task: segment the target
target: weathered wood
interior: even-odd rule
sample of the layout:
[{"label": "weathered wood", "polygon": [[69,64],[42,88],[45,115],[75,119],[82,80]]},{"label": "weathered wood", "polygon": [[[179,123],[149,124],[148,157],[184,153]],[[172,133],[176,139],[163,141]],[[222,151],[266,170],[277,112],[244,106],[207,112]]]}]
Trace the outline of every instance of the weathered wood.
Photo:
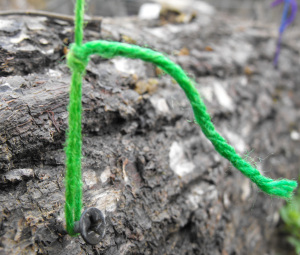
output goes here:
[{"label": "weathered wood", "polygon": [[[0,193],[0,252],[7,254],[231,254],[274,254],[283,240],[277,238],[276,229],[279,219],[278,208],[284,203],[280,200],[271,198],[261,193],[216,153],[193,120],[188,102],[180,88],[170,78],[160,74],[152,65],[134,60],[120,59],[104,60],[94,56],[88,67],[83,86],[83,167],[84,203],[86,207],[94,206],[104,211],[108,222],[107,233],[102,243],[93,247],[85,244],[82,238],[69,238],[64,229],[64,154],[63,147],[67,125],[67,110],[70,75],[64,59],[65,47],[72,39],[72,27],[69,22],[44,18],[13,16],[0,19],[1,78],[0,83],[1,100],[0,111],[1,162]],[[101,33],[96,27],[86,29],[86,40],[102,38],[107,39],[129,41],[165,52],[185,69],[197,82],[199,90],[206,102],[218,130],[235,146],[237,150],[273,178],[297,178],[299,167],[299,120],[300,92],[298,84],[300,80],[298,68],[299,49],[292,45],[283,45],[279,70],[274,70],[272,66],[276,30],[219,15],[212,17],[200,16],[191,24],[168,25],[161,27],[132,19],[104,20]]]}]

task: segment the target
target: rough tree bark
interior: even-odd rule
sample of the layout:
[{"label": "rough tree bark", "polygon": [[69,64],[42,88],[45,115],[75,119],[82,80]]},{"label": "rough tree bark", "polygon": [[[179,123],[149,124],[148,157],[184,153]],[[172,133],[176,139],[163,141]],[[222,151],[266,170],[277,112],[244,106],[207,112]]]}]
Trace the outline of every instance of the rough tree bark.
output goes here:
[{"label": "rough tree bark", "polygon": [[[104,60],[94,56],[88,66],[83,86],[83,175],[85,207],[96,207],[104,211],[107,218],[107,231],[103,242],[95,246],[86,245],[81,237],[71,238],[64,230],[64,145],[67,126],[67,110],[70,75],[64,59],[66,46],[72,39],[73,26],[69,21],[42,17],[11,16],[0,19],[0,90],[1,94],[0,115],[1,161],[0,196],[0,254],[223,254],[274,254],[285,241],[276,234],[279,220],[278,210],[284,201],[263,194],[225,160],[219,156],[195,124],[189,104],[179,86],[150,64],[134,60],[122,59]],[[188,24],[170,24],[160,26],[154,22],[145,23],[134,19],[104,20],[101,31],[98,22],[86,26],[85,40],[101,38],[135,43],[165,52],[194,78],[218,129],[241,154],[271,177],[297,178],[299,167],[299,111],[300,103],[299,46],[291,44],[283,45],[279,70],[273,70],[272,63],[276,37],[275,29],[217,14],[213,17],[202,16]]]}]

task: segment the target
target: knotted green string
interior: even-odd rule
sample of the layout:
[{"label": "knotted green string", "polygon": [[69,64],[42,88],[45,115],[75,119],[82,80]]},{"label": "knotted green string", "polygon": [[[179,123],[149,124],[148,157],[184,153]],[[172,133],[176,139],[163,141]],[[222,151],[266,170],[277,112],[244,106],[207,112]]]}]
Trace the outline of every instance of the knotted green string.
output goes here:
[{"label": "knotted green string", "polygon": [[206,109],[206,107],[192,81],[180,67],[161,53],[148,49],[133,45],[123,43],[103,41],[102,40],[89,42],[81,45],[83,30],[82,24],[83,16],[83,0],[77,0],[76,11],[75,34],[75,43],[71,46],[70,51],[67,57],[68,64],[72,71],[72,78],[70,94],[69,115],[69,130],[67,140],[67,147],[66,151],[67,161],[66,190],[66,217],[67,229],[70,234],[74,234],[73,229],[75,221],[79,220],[82,206],[81,161],[81,83],[85,68],[89,60],[90,55],[97,54],[104,58],[111,58],[118,56],[136,59],[140,59],[155,64],[173,77],[184,91],[191,104],[196,120],[205,135],[212,143],[217,151],[253,182],[263,191],[268,194],[287,199],[291,197],[295,188],[297,187],[297,182],[285,179],[275,180],[264,176],[254,167],[238,155],[233,147],[229,145],[225,139],[217,132]]}]

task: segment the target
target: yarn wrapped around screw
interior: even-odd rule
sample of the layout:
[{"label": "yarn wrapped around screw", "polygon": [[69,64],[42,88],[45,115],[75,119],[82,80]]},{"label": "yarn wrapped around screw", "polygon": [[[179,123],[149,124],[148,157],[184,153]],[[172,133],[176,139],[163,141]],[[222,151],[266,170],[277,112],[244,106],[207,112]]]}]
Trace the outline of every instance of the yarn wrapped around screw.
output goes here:
[{"label": "yarn wrapped around screw", "polygon": [[[215,129],[205,105],[193,81],[186,74],[183,69],[161,53],[134,45],[116,42],[100,41],[94,41],[83,44],[83,32],[84,0],[76,0],[75,17],[75,29],[74,33],[75,43],[71,45],[70,50],[67,56],[67,62],[72,72],[70,91],[70,101],[68,109],[69,113],[69,128],[67,133],[66,148],[66,189],[65,193],[66,201],[65,208],[66,226],[67,230],[70,235],[76,235],[77,223],[80,219],[82,207],[82,184],[81,177],[82,135],[81,121],[82,117],[82,106],[81,102],[82,94],[82,79],[91,54],[96,54],[104,58],[110,58],[118,56],[150,62],[156,65],[173,77],[184,91],[191,104],[194,114],[196,120],[205,135],[212,143],[218,153],[227,159],[239,170],[252,181],[257,184],[260,189],[268,194],[288,199],[293,195],[293,191],[297,186],[297,181],[284,179],[278,180],[273,180],[263,175],[249,163],[239,156],[234,149]],[[94,227],[91,221],[92,230],[100,231],[99,237],[102,238],[105,233]],[[105,223],[104,217],[101,223]]]},{"label": "yarn wrapped around screw", "polygon": [[67,168],[65,180],[66,180],[66,189],[65,193],[66,199],[65,210],[67,231],[72,236],[77,235],[74,231],[74,221],[78,221],[80,219],[82,207],[82,197],[81,164],[82,137],[81,133],[82,131],[81,127],[82,109],[81,99],[82,97],[82,77],[85,73],[85,69],[88,63],[89,58],[83,49],[81,44],[72,44],[67,55],[67,63],[72,72],[72,75],[70,91],[70,102],[68,107],[69,115],[69,127],[67,132],[66,162],[66,168]]}]

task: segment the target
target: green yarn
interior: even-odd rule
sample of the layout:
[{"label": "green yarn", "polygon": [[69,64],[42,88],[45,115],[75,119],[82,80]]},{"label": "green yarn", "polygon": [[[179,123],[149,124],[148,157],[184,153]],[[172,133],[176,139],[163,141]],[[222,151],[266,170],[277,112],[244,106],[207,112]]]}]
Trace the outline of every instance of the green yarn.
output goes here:
[{"label": "green yarn", "polygon": [[284,179],[276,181],[270,178],[264,176],[254,167],[238,155],[233,147],[229,145],[225,139],[217,132],[206,109],[206,107],[192,81],[186,74],[181,67],[174,63],[161,53],[134,45],[116,42],[100,41],[93,41],[85,44],[79,47],[73,44],[70,51],[74,53],[69,55],[68,61],[72,63],[80,60],[83,64],[88,62],[89,56],[93,54],[97,54],[105,58],[111,58],[116,56],[120,56],[135,59],[141,59],[145,61],[150,62],[158,66],[175,79],[184,91],[192,106],[196,121],[197,121],[206,137],[211,141],[215,148],[221,155],[227,159],[239,170],[253,182],[263,191],[269,194],[284,198],[288,198],[292,195],[293,191],[297,186],[297,182]]},{"label": "green yarn", "polygon": [[75,43],[77,46],[81,46],[82,45],[83,35],[84,16],[84,9],[85,1],[83,0],[78,0],[76,1],[75,14],[75,34],[74,32],[75,38]]},{"label": "green yarn", "polygon": [[[65,153],[66,151],[66,159],[65,196],[66,200],[65,205],[65,210],[66,226],[67,230],[70,235],[77,235],[74,231],[74,221],[79,221],[80,219],[82,207],[82,191],[81,168],[81,155],[82,145],[81,126],[82,106],[81,102],[82,94],[82,76],[85,70],[86,63],[84,63],[80,60],[76,61],[75,58],[72,62],[68,61],[68,64],[72,71],[72,76],[70,90],[70,100],[68,109],[69,113],[69,128],[67,134],[67,139]],[[82,46],[83,32],[84,0],[77,0],[75,12],[76,12],[75,27],[75,42],[78,47]],[[68,55],[71,56],[73,52]]]},{"label": "green yarn", "polygon": [[74,227],[74,221],[78,221],[80,219],[82,207],[82,192],[81,169],[81,150],[82,146],[81,127],[81,117],[82,113],[81,98],[82,94],[81,89],[81,80],[82,74],[78,71],[74,71],[72,75],[71,87],[70,94],[70,101],[68,109],[69,113],[69,129],[67,135],[66,160],[66,166],[67,168],[65,180],[66,186],[65,195],[66,199],[65,210],[67,230],[70,235],[74,235],[73,229]]},{"label": "green yarn", "polygon": [[103,40],[89,42],[82,45],[83,32],[82,31],[84,10],[83,9],[83,0],[78,0],[76,7],[75,38],[75,44],[72,45],[67,57],[68,64],[72,71],[72,77],[70,94],[69,115],[69,129],[67,137],[67,144],[66,153],[67,159],[66,163],[67,167],[66,182],[66,204],[65,208],[67,231],[73,236],[74,221],[79,220],[82,206],[81,160],[81,88],[82,76],[89,59],[90,55],[96,54],[106,58],[112,58],[118,56],[134,59],[140,59],[155,64],[167,73],[173,77],[184,91],[191,104],[196,120],[205,135],[211,142],[220,155],[229,160],[235,168],[239,170],[263,191],[268,194],[288,199],[293,195],[293,191],[297,186],[297,182],[285,179],[275,180],[264,176],[254,167],[238,155],[233,147],[229,145],[225,139],[217,132],[206,109],[206,107],[194,85],[193,81],[188,77],[181,67],[174,63],[168,58],[161,53],[134,45],[116,42],[101,41]]}]

